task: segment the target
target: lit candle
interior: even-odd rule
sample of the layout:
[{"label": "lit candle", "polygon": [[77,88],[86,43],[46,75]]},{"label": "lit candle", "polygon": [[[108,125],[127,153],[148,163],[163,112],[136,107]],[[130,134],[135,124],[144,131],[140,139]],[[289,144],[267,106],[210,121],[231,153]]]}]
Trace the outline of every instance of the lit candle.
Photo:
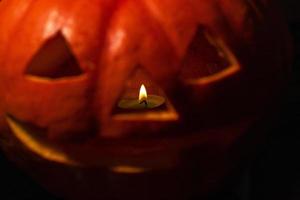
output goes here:
[{"label": "lit candle", "polygon": [[118,104],[118,107],[124,109],[135,109],[133,110],[149,109],[156,108],[163,105],[165,102],[165,98],[157,95],[147,95],[147,92],[145,86],[142,84],[140,88],[139,97],[140,98],[126,99],[121,99]]}]

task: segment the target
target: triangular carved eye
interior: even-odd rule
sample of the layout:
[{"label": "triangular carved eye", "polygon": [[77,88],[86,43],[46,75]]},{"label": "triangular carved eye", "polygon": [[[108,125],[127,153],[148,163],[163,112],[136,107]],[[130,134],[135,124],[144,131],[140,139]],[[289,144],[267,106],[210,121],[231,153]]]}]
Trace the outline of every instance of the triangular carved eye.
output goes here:
[{"label": "triangular carved eye", "polygon": [[78,76],[84,73],[83,72],[78,63],[74,55],[68,45],[67,42],[61,33],[59,33],[54,37],[45,42],[38,52],[34,55],[27,68],[24,74],[28,75],[42,78],[55,79],[74,76]]},{"label": "triangular carved eye", "polygon": [[211,83],[222,79],[232,75],[240,69],[239,64],[235,56],[223,41],[219,38],[215,36],[210,35],[204,28],[199,28],[193,40],[190,45],[185,58],[183,62],[183,67],[181,71],[180,77],[185,83],[195,85],[203,85]]}]

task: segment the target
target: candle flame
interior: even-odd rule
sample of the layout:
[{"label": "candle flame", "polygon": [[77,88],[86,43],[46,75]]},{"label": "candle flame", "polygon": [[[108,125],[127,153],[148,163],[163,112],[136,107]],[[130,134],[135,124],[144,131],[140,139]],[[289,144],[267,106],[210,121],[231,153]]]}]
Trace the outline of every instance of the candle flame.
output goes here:
[{"label": "candle flame", "polygon": [[139,102],[141,103],[142,102],[146,102],[147,100],[147,92],[145,87],[143,83],[140,88],[139,97]]}]

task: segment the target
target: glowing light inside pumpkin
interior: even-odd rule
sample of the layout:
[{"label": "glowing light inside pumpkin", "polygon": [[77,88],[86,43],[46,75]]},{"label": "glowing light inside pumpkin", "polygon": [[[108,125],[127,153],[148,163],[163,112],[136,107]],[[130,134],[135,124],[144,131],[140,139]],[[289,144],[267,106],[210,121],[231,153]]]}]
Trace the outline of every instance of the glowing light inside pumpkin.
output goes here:
[{"label": "glowing light inside pumpkin", "polygon": [[143,103],[147,104],[147,100],[148,96],[147,98],[147,92],[145,87],[143,83],[140,88],[139,97],[139,102],[140,104]]},{"label": "glowing light inside pumpkin", "polygon": [[139,96],[138,100],[136,97],[132,98],[127,98],[121,99],[118,103],[118,107],[124,109],[142,110],[147,109],[151,109],[159,107],[165,104],[165,98],[161,96],[155,95],[148,95],[146,89],[146,88],[143,83],[140,88]]},{"label": "glowing light inside pumpkin", "polygon": [[111,168],[112,171],[117,173],[130,174],[137,174],[142,173],[148,170],[146,169],[138,167],[121,165],[120,166],[116,166]]}]

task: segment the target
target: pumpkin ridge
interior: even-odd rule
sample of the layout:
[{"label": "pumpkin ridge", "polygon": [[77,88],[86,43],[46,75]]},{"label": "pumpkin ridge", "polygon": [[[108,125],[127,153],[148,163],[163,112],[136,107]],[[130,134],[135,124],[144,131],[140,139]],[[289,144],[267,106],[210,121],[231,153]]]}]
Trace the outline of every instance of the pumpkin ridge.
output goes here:
[{"label": "pumpkin ridge", "polygon": [[[63,199],[156,199],[178,199],[191,196],[207,198],[210,192],[214,192],[224,181],[249,155],[264,137],[264,133],[271,124],[270,118],[276,112],[287,82],[285,73],[289,67],[286,62],[290,61],[287,29],[272,0],[224,0],[32,0],[0,0],[0,146],[4,148],[6,154],[45,187]],[[61,79],[57,81],[48,80],[38,81],[23,72],[37,51],[58,32],[62,34],[62,38],[84,72],[83,76]],[[64,48],[58,45],[44,55],[56,67],[66,56],[57,56]],[[260,21],[253,5],[260,9],[264,16]],[[44,62],[37,62],[37,68],[44,70]],[[131,170],[145,174],[129,175]],[[143,84],[147,89],[140,89]]]},{"label": "pumpkin ridge", "polygon": [[[21,15],[16,19],[14,20],[16,21],[10,31],[10,34],[8,34],[7,41],[9,41],[13,38],[15,38],[15,36],[18,31],[17,29],[19,24],[23,23],[22,22],[20,19],[24,18],[24,16],[28,15],[28,10],[30,10],[35,1],[33,0],[28,0],[30,1],[26,6],[26,7]],[[8,104],[5,100],[4,102],[3,100],[2,105],[0,105],[0,115],[2,115],[4,116],[0,116],[0,126],[7,123],[3,121],[5,113],[8,106],[6,105]],[[9,43],[7,42],[8,43],[4,43],[3,51],[4,55],[0,57],[0,63],[4,66],[6,65],[6,61],[5,59],[3,60],[2,58],[5,58],[9,52],[8,50],[9,48]],[[5,17],[1,17],[2,13],[0,13],[0,15],[1,19],[5,19]],[[3,96],[0,98],[6,98],[6,96],[4,93]],[[1,89],[0,87],[0,92],[2,93]],[[2,53],[1,50],[0,48],[0,53]],[[3,70],[3,67],[0,69]],[[1,81],[0,84],[2,85]],[[1,74],[2,72],[0,70]],[[3,87],[4,86],[0,86],[1,87]],[[1,131],[1,127],[0,129]]]},{"label": "pumpkin ridge", "polygon": [[[55,0],[51,1],[41,0],[24,0],[27,7],[22,15],[14,10],[14,6],[22,8],[22,4],[17,4],[17,0],[8,1],[0,10],[9,9],[1,17],[10,17],[7,24],[0,22],[4,33],[0,34],[1,40],[4,44],[0,51],[1,58],[0,65],[4,64],[1,70],[1,91],[3,98],[4,109],[11,111],[16,117],[39,124],[43,122],[59,132],[67,132],[73,128],[77,130],[79,123],[73,112],[87,110],[80,114],[81,125],[99,125],[99,136],[103,135],[104,126],[108,126],[106,135],[110,136],[110,127],[114,127],[114,122],[111,118],[111,110],[116,104],[128,73],[138,64],[142,66],[151,77],[151,81],[157,83],[164,92],[164,98],[168,97],[180,115],[184,115],[186,103],[180,97],[182,93],[187,96],[197,116],[212,115],[219,110],[213,106],[215,101],[226,115],[230,112],[222,108],[232,104],[240,105],[250,103],[244,99],[234,101],[230,100],[235,90],[242,96],[244,91],[243,85],[250,88],[259,85],[250,86],[242,82],[241,86],[233,86],[234,81],[251,80],[260,77],[267,76],[268,67],[263,71],[257,67],[250,71],[245,71],[253,64],[261,64],[263,60],[258,63],[253,59],[263,54],[262,50],[258,49],[258,53],[252,51],[257,47],[273,40],[279,38],[278,33],[268,40],[269,29],[268,23],[273,17],[271,10],[269,14],[262,9],[265,17],[262,22],[254,20],[258,17],[253,6],[259,6],[262,1],[254,0],[252,7],[248,0],[201,0],[197,1],[167,0],[76,0],[72,1],[64,0]],[[81,68],[85,70],[86,76],[80,79],[65,80],[51,84],[43,82],[38,83],[24,78],[23,70],[39,47],[60,30]],[[203,68],[209,64],[204,58],[212,57],[212,64],[219,65],[217,61],[218,53],[230,55],[234,67],[240,65],[242,73],[237,73],[234,77],[232,71],[217,74],[211,72],[214,76],[203,75],[203,80],[197,74],[191,73],[196,80],[189,84],[177,79],[185,56],[196,52],[192,49],[188,52],[189,44],[194,43],[192,38],[206,38],[195,34],[200,26],[211,36],[217,45],[212,45],[212,52],[206,54],[201,52],[195,56],[195,60],[191,61],[197,67]],[[120,122],[120,129],[115,132],[125,133],[124,128],[129,133],[136,125],[133,121],[132,126],[127,124],[125,128]],[[282,66],[266,56],[265,63],[277,64],[277,68]],[[61,47],[50,51],[45,57],[50,58]],[[205,51],[205,45],[195,42],[201,50]],[[274,48],[267,56],[279,52]],[[6,53],[2,48],[5,44],[8,48]],[[232,92],[225,92],[227,88],[233,88]],[[202,61],[203,65],[196,63],[197,59]],[[277,20],[270,25],[276,26]],[[221,50],[214,53],[218,46]],[[224,93],[217,94],[223,90],[224,83]],[[61,126],[65,120],[67,125]],[[10,41],[5,41],[7,37]],[[90,131],[81,129],[85,132]]]},{"label": "pumpkin ridge", "polygon": [[261,10],[262,9],[259,5],[259,2],[251,0],[247,0],[246,2],[249,6],[256,14],[260,20],[263,19],[263,14]]},{"label": "pumpkin ridge", "polygon": [[101,66],[104,62],[103,61],[102,54],[103,56],[103,51],[105,51],[105,44],[109,37],[108,32],[109,32],[109,28],[114,17],[117,12],[118,12],[122,5],[125,1],[123,0],[114,0],[108,7],[109,10],[104,17],[104,19],[106,19],[102,25],[104,26],[103,31],[103,40],[104,42],[102,43],[99,51],[100,55],[100,59],[98,59],[97,63],[96,61],[97,67],[95,67],[93,75],[90,78],[90,86],[86,93],[87,99],[88,99],[88,103],[87,107],[90,108],[91,116],[93,123],[96,123],[98,116],[99,111],[97,110],[96,101],[98,101],[97,97],[99,88],[100,87],[96,84],[92,84],[98,82],[100,77],[99,76],[101,70]]},{"label": "pumpkin ridge", "polygon": [[[141,1],[141,2],[146,10],[151,19],[157,23],[162,31],[166,36],[167,39],[168,37],[168,41],[173,48],[174,48],[176,53],[178,57],[182,58],[185,54],[190,43],[192,42],[193,38],[197,31],[198,24],[197,20],[194,20],[194,27],[192,28],[188,27],[194,30],[190,30],[188,38],[184,37],[180,38],[180,34],[183,34],[178,31],[183,31],[174,25],[175,21],[168,21],[168,19],[162,19],[166,17],[164,16],[158,16],[153,9],[158,9],[158,11],[162,12],[161,8],[156,7],[151,9],[149,4],[147,0],[143,0],[145,1]],[[192,7],[191,3],[187,1],[183,4],[187,6],[186,10],[187,9],[190,9],[190,11],[194,17],[189,16],[189,17],[185,16],[185,20],[180,22],[182,22],[180,26],[186,25],[187,22],[190,21],[195,18],[195,12],[192,8]],[[173,35],[167,30],[171,28],[175,28],[177,29],[172,31],[174,31],[174,35]],[[184,31],[188,33],[189,30]],[[171,11],[165,11],[167,13]]]},{"label": "pumpkin ridge", "polygon": [[163,25],[163,23],[154,17],[154,15],[150,10],[150,9],[146,4],[144,1],[142,1],[140,2],[142,7],[147,14],[149,19],[151,19],[152,22],[158,25],[156,26],[159,27],[161,34],[162,32],[167,39],[168,41],[168,43],[172,48],[177,50],[176,44],[173,42],[171,38],[168,34]]},{"label": "pumpkin ridge", "polygon": [[[176,60],[180,59],[180,57],[177,53],[178,49],[177,51],[176,43],[175,45],[171,38],[163,27],[162,23],[154,17],[150,10],[147,6],[144,1],[140,1],[140,7],[145,14],[147,19],[149,19],[150,22],[151,20],[151,24],[150,26],[153,31],[157,33],[155,34],[160,34],[165,38],[167,39],[167,44],[171,47],[169,48],[174,49],[172,53],[174,58],[172,59]],[[142,62],[142,58],[139,58],[139,61]],[[192,41],[193,37],[190,39],[190,43]],[[144,39],[143,37],[141,43],[143,43]],[[141,50],[139,50],[139,54],[141,54]],[[193,35],[197,34],[196,33],[196,31],[195,31]],[[147,68],[146,66],[145,69]],[[143,48],[142,46],[141,48]]]},{"label": "pumpkin ridge", "polygon": [[[22,24],[22,20],[20,20],[20,19],[24,19],[27,15],[28,17],[29,12],[28,11],[32,9],[32,5],[38,1],[32,0],[27,0],[30,1],[27,5],[24,11],[23,12],[22,16],[21,17],[20,15],[18,20],[17,18],[16,23],[15,23],[11,30],[11,32],[8,37],[7,40],[8,41],[12,40],[18,32],[18,30],[17,30],[19,25]],[[9,51],[8,52],[9,46],[8,48],[9,44],[10,43],[6,43],[5,47],[2,49],[6,49],[7,50],[3,52],[6,54],[2,57],[6,57],[6,55]],[[2,64],[5,65],[5,63]]]}]

